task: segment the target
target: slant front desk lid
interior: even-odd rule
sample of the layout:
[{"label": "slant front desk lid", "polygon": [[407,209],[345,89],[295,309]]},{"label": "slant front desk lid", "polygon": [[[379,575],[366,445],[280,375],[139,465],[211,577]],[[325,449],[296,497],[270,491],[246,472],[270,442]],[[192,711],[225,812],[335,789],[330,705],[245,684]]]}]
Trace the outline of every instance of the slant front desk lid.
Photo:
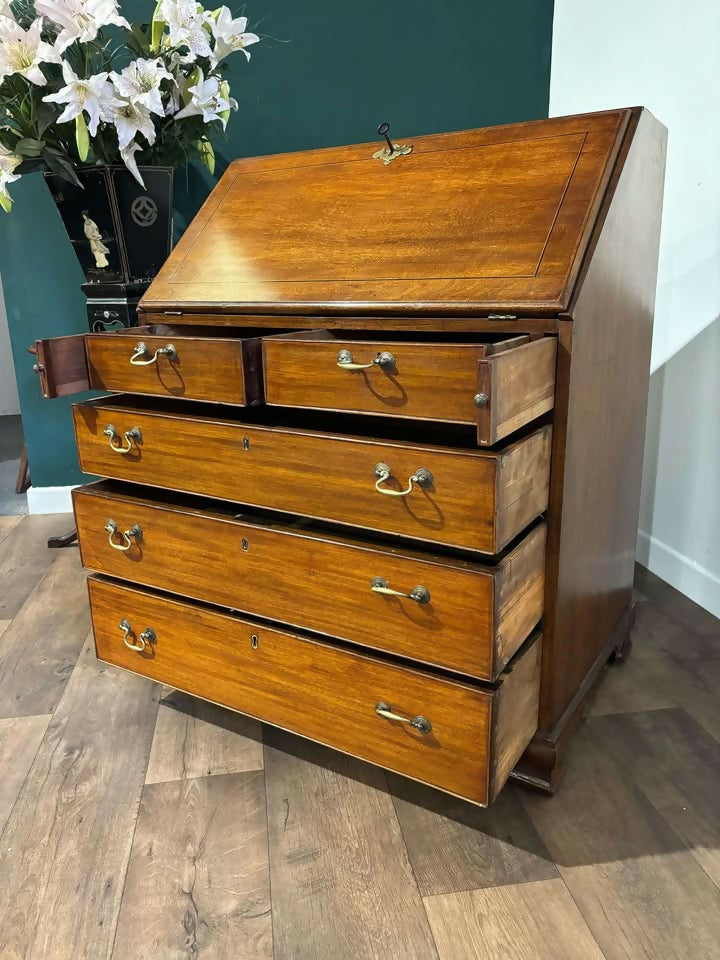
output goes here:
[{"label": "slant front desk lid", "polygon": [[486,315],[493,312],[553,314],[566,309],[632,110],[616,111],[414,138],[390,130],[393,143],[413,147],[387,163],[377,153],[383,142],[237,160],[231,164],[142,300],[144,311],[180,310],[184,313],[366,315],[405,312],[444,315]]}]

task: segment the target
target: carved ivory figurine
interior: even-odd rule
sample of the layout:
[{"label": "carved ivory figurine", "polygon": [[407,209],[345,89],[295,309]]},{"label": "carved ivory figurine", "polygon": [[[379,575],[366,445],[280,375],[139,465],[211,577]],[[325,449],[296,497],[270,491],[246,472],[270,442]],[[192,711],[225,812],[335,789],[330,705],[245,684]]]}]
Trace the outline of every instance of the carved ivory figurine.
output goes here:
[{"label": "carved ivory figurine", "polygon": [[109,253],[109,248],[103,243],[100,231],[96,223],[83,211],[84,229],[84,233],[90,244],[91,250],[95,259],[97,268],[104,268],[109,266],[109,262],[106,255]]}]

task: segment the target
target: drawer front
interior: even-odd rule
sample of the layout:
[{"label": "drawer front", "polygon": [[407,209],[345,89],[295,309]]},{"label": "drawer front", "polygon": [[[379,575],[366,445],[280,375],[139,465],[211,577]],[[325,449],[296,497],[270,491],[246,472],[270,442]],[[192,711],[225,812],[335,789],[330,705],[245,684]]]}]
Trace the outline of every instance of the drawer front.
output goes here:
[{"label": "drawer front", "polygon": [[90,401],[73,407],[81,468],[87,473],[188,492],[494,554],[547,507],[550,452],[550,427],[544,428],[500,452],[478,452],[310,433],[292,429],[261,427],[242,423],[120,407],[105,401]]},{"label": "drawer front", "polygon": [[[96,646],[100,659],[221,704],[484,805],[495,794],[536,727],[539,668],[539,641],[532,644],[497,690],[472,687],[289,634],[231,615],[90,577],[89,587]],[[388,712],[413,720],[417,726],[387,716]]]},{"label": "drawer front", "polygon": [[84,334],[36,341],[32,350],[37,356],[36,368],[44,397],[56,397],[92,389],[204,401],[242,406],[258,404],[262,399],[262,364],[260,339],[253,334],[242,336],[218,336],[218,330],[199,328],[190,337],[182,327],[159,324],[92,334]]},{"label": "drawer front", "polygon": [[479,445],[494,443],[552,409],[554,401],[556,342],[554,338],[534,340],[521,336],[500,343],[457,343],[343,339],[326,330],[269,337],[263,339],[263,360],[266,402],[271,405],[331,410],[477,425]]},{"label": "drawer front", "polygon": [[134,335],[120,337],[113,333],[87,336],[86,345],[91,386],[96,389],[199,400],[239,405],[255,404],[261,398],[260,377],[260,345],[257,339],[240,339],[194,336],[179,336],[174,332],[157,335],[148,334],[149,328],[136,328],[130,332]]},{"label": "drawer front", "polygon": [[[83,564],[94,571],[148,586],[188,596],[483,679],[494,680],[540,620],[543,608],[545,527],[538,527],[496,567],[486,567],[349,541],[281,526],[266,526],[225,515],[146,501],[116,493],[104,494],[100,486],[74,490],[73,498]],[[410,596],[393,596],[391,589]]]}]

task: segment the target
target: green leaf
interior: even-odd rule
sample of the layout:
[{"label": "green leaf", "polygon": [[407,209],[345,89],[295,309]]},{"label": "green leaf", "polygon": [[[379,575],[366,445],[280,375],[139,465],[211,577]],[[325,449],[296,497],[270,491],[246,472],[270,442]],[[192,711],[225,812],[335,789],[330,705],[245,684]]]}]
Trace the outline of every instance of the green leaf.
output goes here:
[{"label": "green leaf", "polygon": [[38,133],[41,137],[47,129],[55,120],[57,115],[57,110],[48,104],[41,101],[35,105],[35,119]]},{"label": "green leaf", "polygon": [[59,151],[53,148],[46,148],[42,155],[50,171],[55,172],[67,181],[84,189],[83,184],[79,181],[72,163]]},{"label": "green leaf", "polygon": [[15,153],[22,157],[35,158],[40,156],[45,146],[44,140],[38,140],[30,138],[25,138],[18,141],[15,147]]},{"label": "green leaf", "polygon": [[0,192],[0,206],[6,213],[10,213],[12,208],[12,200],[6,195]]}]

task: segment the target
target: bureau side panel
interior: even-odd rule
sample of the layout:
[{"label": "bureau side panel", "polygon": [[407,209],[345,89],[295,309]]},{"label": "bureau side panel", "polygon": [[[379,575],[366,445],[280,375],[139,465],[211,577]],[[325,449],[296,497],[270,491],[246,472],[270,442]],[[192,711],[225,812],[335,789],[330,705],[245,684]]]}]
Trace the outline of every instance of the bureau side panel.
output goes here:
[{"label": "bureau side panel", "polygon": [[573,320],[561,324],[561,351],[571,336],[565,446],[553,466],[548,556],[545,639],[543,653],[540,730],[552,733],[602,657],[631,600],[639,508],[665,160],[666,129],[645,110],[639,116],[604,224],[571,309]]}]

